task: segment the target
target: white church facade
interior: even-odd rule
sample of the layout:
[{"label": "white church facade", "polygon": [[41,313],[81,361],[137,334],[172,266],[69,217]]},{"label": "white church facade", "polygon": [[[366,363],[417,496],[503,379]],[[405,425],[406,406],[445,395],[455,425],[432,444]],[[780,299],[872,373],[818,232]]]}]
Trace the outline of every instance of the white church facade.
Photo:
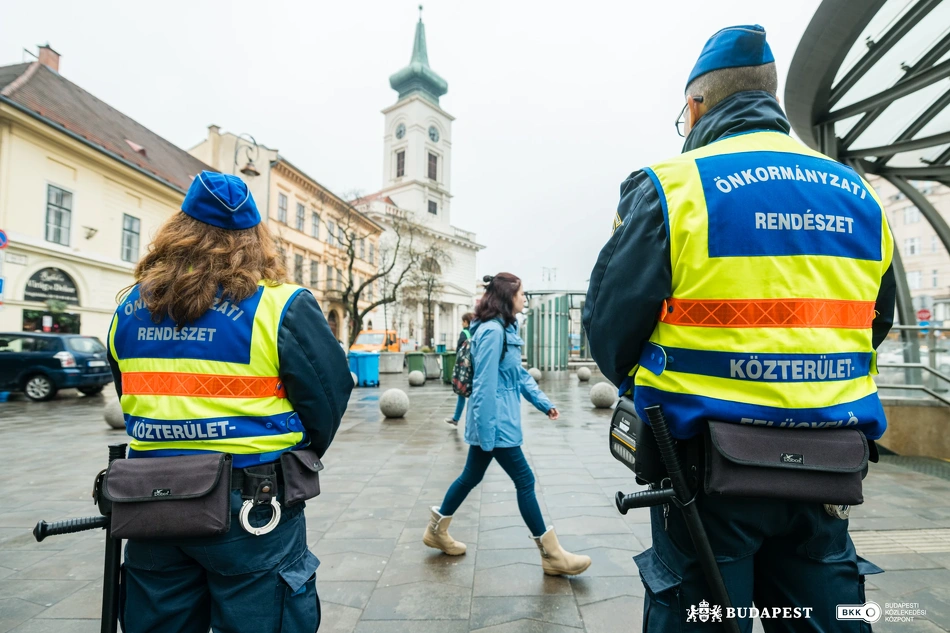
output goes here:
[{"label": "white church facade", "polygon": [[377,327],[388,320],[388,329],[395,327],[400,337],[414,340],[421,346],[444,344],[453,349],[461,329],[461,315],[473,309],[476,289],[476,253],[484,247],[477,243],[475,233],[452,226],[451,219],[452,116],[440,107],[439,98],[447,92],[448,83],[429,67],[424,26],[421,17],[417,25],[410,64],[390,77],[390,85],[398,94],[397,103],[383,110],[385,120],[382,190],[353,202],[354,206],[388,229],[391,239],[394,217],[409,220],[419,227],[414,249],[420,250],[434,244],[446,257],[439,265],[439,288],[432,313],[434,341],[426,341],[424,307],[419,301],[404,300],[398,305],[378,308],[372,318]]}]

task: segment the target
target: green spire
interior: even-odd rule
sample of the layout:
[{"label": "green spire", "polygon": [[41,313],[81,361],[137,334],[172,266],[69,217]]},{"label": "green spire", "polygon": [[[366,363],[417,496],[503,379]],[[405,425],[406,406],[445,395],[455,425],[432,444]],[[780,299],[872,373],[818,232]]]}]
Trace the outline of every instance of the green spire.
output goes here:
[{"label": "green spire", "polygon": [[429,66],[425,33],[425,28],[421,14],[423,5],[419,5],[420,17],[416,27],[412,55],[409,65],[394,74],[390,78],[390,86],[397,91],[400,100],[412,94],[417,93],[438,105],[440,97],[448,91],[448,83]]}]

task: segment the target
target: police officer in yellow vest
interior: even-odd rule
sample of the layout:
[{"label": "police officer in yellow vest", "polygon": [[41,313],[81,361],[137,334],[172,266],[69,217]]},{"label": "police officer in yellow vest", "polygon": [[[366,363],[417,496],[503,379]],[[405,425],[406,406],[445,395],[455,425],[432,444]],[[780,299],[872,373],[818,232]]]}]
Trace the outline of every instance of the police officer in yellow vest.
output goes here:
[{"label": "police officer in yellow vest", "polygon": [[[353,386],[344,356],[311,292],[286,282],[286,267],[245,183],[235,176],[204,172],[194,178],[181,209],[162,226],[135,272],[136,283],[118,306],[109,335],[109,356],[131,441],[129,458],[138,459],[216,452],[232,454],[234,471],[276,463],[284,452],[309,445],[321,457],[334,437]],[[219,536],[183,540],[129,541],[124,558],[122,621],[126,633],[231,631],[252,633],[281,632],[314,633],[321,617],[315,581],[318,560],[307,548],[303,502],[285,508],[272,532],[255,537],[244,528],[238,514],[242,507],[241,490],[232,490],[230,531]],[[244,520],[254,529],[269,521],[272,507],[253,508]]]},{"label": "police officer in yellow vest", "polygon": [[[632,173],[623,184],[613,232],[592,273],[584,317],[591,352],[606,377],[630,394],[642,419],[646,406],[662,405],[673,436],[682,441],[702,433],[708,420],[781,428],[860,428],[869,440],[880,438],[887,422],[872,379],[874,351],[891,327],[896,287],[891,265],[892,237],[876,192],[853,170],[807,148],[789,136],[790,126],[776,98],[777,73],[763,27],[753,25],[724,28],[709,39],[687,81],[684,107],[676,126],[686,139],[682,155]],[[856,555],[845,520],[832,516],[821,504],[723,496],[713,501],[700,492],[697,503],[743,631],[751,631],[750,606],[811,608],[782,613],[794,619],[762,619],[767,631],[869,631],[864,622],[836,622],[836,604],[864,604],[863,577],[881,570]],[[718,630],[688,614],[711,596],[679,510],[669,505],[652,508],[653,546],[635,558],[645,587],[644,631]]]}]

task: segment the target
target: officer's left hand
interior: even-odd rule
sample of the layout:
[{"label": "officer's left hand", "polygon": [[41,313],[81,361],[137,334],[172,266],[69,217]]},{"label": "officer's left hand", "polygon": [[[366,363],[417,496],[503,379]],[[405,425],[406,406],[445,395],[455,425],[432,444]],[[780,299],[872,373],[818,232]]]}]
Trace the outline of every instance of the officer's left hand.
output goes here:
[{"label": "officer's left hand", "polygon": [[558,420],[559,418],[559,413],[557,409],[553,407],[548,411],[547,415],[550,420]]}]

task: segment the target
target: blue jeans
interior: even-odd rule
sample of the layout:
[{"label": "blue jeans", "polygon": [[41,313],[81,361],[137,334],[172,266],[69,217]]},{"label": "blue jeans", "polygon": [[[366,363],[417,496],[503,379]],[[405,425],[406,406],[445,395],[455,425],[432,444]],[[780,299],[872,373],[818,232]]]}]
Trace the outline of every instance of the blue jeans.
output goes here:
[{"label": "blue jeans", "polygon": [[465,406],[466,398],[462,396],[458,396],[456,408],[452,419],[457,422],[461,420],[461,416],[463,412]]},{"label": "blue jeans", "polygon": [[518,504],[521,515],[533,536],[539,537],[544,534],[546,528],[534,491],[535,479],[520,447],[498,448],[488,452],[484,451],[478,446],[470,446],[466,464],[462,473],[450,487],[447,492],[439,512],[445,516],[453,515],[473,488],[480,483],[485,472],[493,459],[497,460],[499,464],[511,478],[516,487]]}]

